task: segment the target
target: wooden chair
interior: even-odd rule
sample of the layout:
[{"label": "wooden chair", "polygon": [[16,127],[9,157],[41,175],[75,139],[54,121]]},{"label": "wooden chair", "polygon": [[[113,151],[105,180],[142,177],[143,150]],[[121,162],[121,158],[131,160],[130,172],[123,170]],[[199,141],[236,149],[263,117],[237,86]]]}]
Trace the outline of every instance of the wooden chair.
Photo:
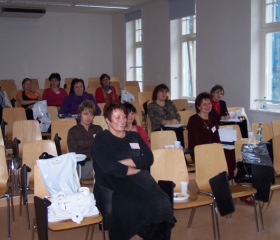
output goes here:
[{"label": "wooden chair", "polygon": [[137,81],[126,81],[125,83],[125,87],[133,87],[139,90],[137,91],[140,92],[139,82]]},{"label": "wooden chair", "polygon": [[[268,141],[272,139],[273,135],[271,125],[269,122],[263,122],[262,125],[263,128],[262,133],[262,141]],[[257,129],[259,125],[259,123],[252,123],[251,125],[251,129],[254,133],[255,139],[257,134]]]},{"label": "wooden chair", "polygon": [[177,137],[176,136],[175,131],[170,130],[166,130],[164,131],[159,131],[151,132],[151,138],[150,136],[151,142],[151,150],[159,149],[163,149],[165,145],[174,145],[174,141],[177,141]]},{"label": "wooden chair", "polygon": [[42,99],[43,95],[45,89],[36,89],[33,91],[35,91],[39,94]]},{"label": "wooden chair", "polygon": [[138,101],[134,101],[136,102],[130,102],[130,104],[131,104],[135,107],[136,111],[136,112],[137,120],[136,118],[137,125],[144,127],[142,126],[144,126],[143,119],[143,113],[140,105]]},{"label": "wooden chair", "polygon": [[96,81],[90,81],[88,84],[88,88],[94,88],[95,90],[99,87],[101,87],[99,80],[98,82]]},{"label": "wooden chair", "polygon": [[67,118],[63,119],[54,119],[51,124],[51,139],[54,139],[56,132],[61,139],[61,142],[60,140],[62,154],[64,154],[68,152],[67,139],[69,129],[75,125],[77,124],[76,119],[70,118]]},{"label": "wooden chair", "polygon": [[172,101],[176,107],[178,111],[180,111],[189,110],[189,106],[188,101],[187,99],[173,99]]},{"label": "wooden chair", "polygon": [[273,136],[275,136],[280,135],[280,120],[273,120],[272,123],[273,132]]},{"label": "wooden chair", "polygon": [[156,86],[146,85],[144,85],[143,92],[153,92],[153,91]]},{"label": "wooden chair", "polygon": [[[243,159],[243,157],[241,153],[242,147],[243,144],[247,144],[249,143],[249,139],[240,139],[234,142],[235,150],[235,157],[236,161],[242,161]],[[257,140],[254,142],[257,144],[260,142]]]},{"label": "wooden chair", "polygon": [[[195,146],[194,151],[195,155],[196,175],[196,180],[198,187],[200,191],[208,192],[212,192],[209,182],[209,180],[218,174],[225,171],[228,172],[228,170],[224,152],[222,144],[216,143],[211,144],[207,144],[199,145]],[[257,191],[256,189],[248,186],[237,185],[233,185],[229,187],[231,187],[232,197],[234,199],[251,196],[253,197],[257,232],[259,232],[258,217],[255,198],[255,195]],[[259,208],[262,227],[263,229],[263,222],[261,210],[261,205],[259,204]]]},{"label": "wooden chair", "polygon": [[16,121],[23,120],[27,120],[25,110],[23,107],[16,107],[14,108],[3,108],[3,118],[6,123],[7,123],[6,128],[6,137],[8,140],[12,140],[13,124]]},{"label": "wooden chair", "polygon": [[100,78],[98,77],[92,77],[88,78],[88,87],[91,87],[89,86],[91,82],[98,82],[100,86]]},{"label": "wooden chair", "polygon": [[86,87],[85,92],[92,94],[94,96],[95,96],[96,88],[90,87],[91,88],[87,88]]},{"label": "wooden chair", "polygon": [[48,113],[50,114],[51,118],[52,121],[56,119],[58,119],[58,110],[56,106],[47,106]]},{"label": "wooden chair", "polygon": [[141,107],[141,111],[144,111],[143,104],[149,100],[150,102],[152,99],[152,92],[139,92],[138,95],[138,101]]},{"label": "wooden chair", "polygon": [[95,116],[93,120],[93,124],[101,126],[103,130],[109,129],[108,128],[108,126],[105,120],[104,116]]},{"label": "wooden chair", "polygon": [[16,97],[19,91],[20,90],[15,89],[13,90],[12,90],[9,96],[11,102],[13,98],[15,101],[16,99],[15,103],[15,107],[21,107],[21,104],[17,101],[17,97]]},{"label": "wooden chair", "polygon": [[110,78],[111,82],[120,82],[120,78],[119,77],[111,76]]},{"label": "wooden chair", "polygon": [[138,102],[138,93],[140,92],[139,90],[139,86],[126,86],[125,85],[124,90],[130,93],[134,96],[134,101],[137,102]]},{"label": "wooden chair", "polygon": [[240,140],[242,137],[241,131],[239,125],[235,124],[231,124],[233,125],[221,125],[220,124],[219,129],[227,128],[225,127],[231,127],[232,129],[237,131],[237,140]]},{"label": "wooden chair", "polygon": [[179,113],[181,117],[181,122],[179,123],[186,125],[188,124],[189,119],[191,116],[196,114],[196,111],[194,110],[187,110],[185,111],[179,111]]},{"label": "wooden chair", "polygon": [[4,92],[5,90],[10,100],[12,99],[12,95],[13,91],[17,90],[17,87],[14,80],[13,79],[10,79],[6,80],[0,80],[0,86],[2,90],[3,88]]},{"label": "wooden chair", "polygon": [[99,108],[101,109],[101,113],[100,116],[104,116],[104,110],[103,112],[104,109],[104,105],[105,107],[106,103],[98,103]]},{"label": "wooden chair", "polygon": [[74,78],[73,77],[71,78],[65,78],[65,80],[64,84],[66,84],[66,88],[69,89],[70,89],[71,85],[71,83]]},{"label": "wooden chair", "polygon": [[22,120],[18,121],[14,121],[13,126],[12,139],[16,138],[22,142],[19,145],[19,156],[22,157],[23,151],[23,144],[26,142],[36,140],[42,140],[42,135],[40,129],[39,122],[36,120]]},{"label": "wooden chair", "polygon": [[121,86],[120,82],[116,81],[116,82],[111,81],[111,86],[114,86],[116,90],[117,94],[118,97],[121,93]]},{"label": "wooden chair", "polygon": [[48,222],[47,215],[47,206],[45,206],[38,204],[38,200],[42,202],[44,197],[50,195],[44,183],[37,164],[35,164],[34,169],[34,184],[35,182],[34,196],[35,212],[36,218],[33,229],[32,238],[34,240],[34,229],[38,229],[38,236],[45,236],[42,239],[48,240],[48,229],[52,231],[60,231],[83,227],[87,227],[86,234],[86,239],[88,239],[89,228],[92,227],[92,230],[90,238],[91,240],[93,237],[94,225],[102,221],[102,215],[96,215],[84,218],[79,225],[71,220],[67,220],[56,222]]},{"label": "wooden chair", "polygon": [[31,79],[32,86],[32,90],[40,89],[38,79]]},{"label": "wooden chair", "polygon": [[[12,190],[10,186],[9,186],[7,182],[8,182],[9,176],[7,168],[7,164],[6,159],[5,150],[4,146],[0,146],[0,199],[6,198],[7,200],[7,210],[8,234],[8,238],[9,240],[11,236],[10,231],[10,202],[11,200],[12,211],[12,215],[13,213],[13,203]],[[7,238],[3,236],[2,236],[3,239]]]},{"label": "wooden chair", "polygon": [[[172,181],[176,184],[174,191],[177,192],[181,192],[180,186],[180,182],[184,181],[189,182],[189,177],[187,167],[185,163],[185,160],[183,152],[181,149],[156,149],[152,151],[154,156],[154,162],[151,168],[151,174],[156,181],[163,180]],[[209,196],[196,193],[188,191],[190,195],[186,202],[180,203],[174,203],[174,210],[188,209],[192,209],[188,225],[189,229],[191,226],[196,207],[204,206],[208,205],[211,207],[212,219],[214,235],[215,237],[215,229],[213,209],[213,198]]]},{"label": "wooden chair", "polygon": [[48,78],[46,78],[45,81],[44,87],[45,89],[50,88],[50,82]]}]

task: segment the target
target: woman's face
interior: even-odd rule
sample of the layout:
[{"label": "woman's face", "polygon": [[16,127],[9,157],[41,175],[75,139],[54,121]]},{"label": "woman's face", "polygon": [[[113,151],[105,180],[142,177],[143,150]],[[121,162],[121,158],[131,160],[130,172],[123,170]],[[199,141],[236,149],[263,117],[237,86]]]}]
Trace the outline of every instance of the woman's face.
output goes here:
[{"label": "woman's face", "polygon": [[28,91],[30,91],[32,87],[32,82],[29,80],[28,80],[21,86],[23,86],[23,90]]},{"label": "woman's face", "polygon": [[55,88],[59,87],[60,81],[56,78],[52,78],[50,81],[50,86],[51,88]]},{"label": "woman's face", "polygon": [[102,84],[105,85],[110,85],[110,79],[108,77],[104,77],[102,80]]},{"label": "woman's face", "polygon": [[135,118],[135,112],[133,112],[131,111],[128,115],[127,119],[127,123],[133,123],[133,122]]},{"label": "woman's face", "polygon": [[209,114],[212,108],[212,105],[210,99],[202,99],[200,106],[198,106],[198,108],[202,114]]},{"label": "woman's face", "polygon": [[221,100],[224,94],[224,91],[220,89],[218,89],[213,92],[215,93],[212,93],[212,96],[213,100],[217,102]]},{"label": "woman's face", "polygon": [[79,82],[74,85],[74,89],[72,90],[74,90],[74,94],[78,96],[82,96],[84,92],[83,84],[80,82]]},{"label": "woman's face", "polygon": [[80,117],[80,121],[82,125],[87,126],[88,126],[92,123],[94,116],[92,112],[90,111],[88,110],[90,109],[85,108],[81,113]]},{"label": "woman's face", "polygon": [[110,119],[106,119],[106,120],[109,125],[109,129],[113,134],[115,133],[119,133],[123,131],[124,131],[126,125],[127,119],[127,117],[123,111],[119,109],[115,109],[117,110],[113,110],[111,118],[111,121],[108,120]]},{"label": "woman's face", "polygon": [[161,101],[165,101],[167,97],[168,91],[165,89],[161,89],[163,90],[158,91],[157,96],[157,100]]}]

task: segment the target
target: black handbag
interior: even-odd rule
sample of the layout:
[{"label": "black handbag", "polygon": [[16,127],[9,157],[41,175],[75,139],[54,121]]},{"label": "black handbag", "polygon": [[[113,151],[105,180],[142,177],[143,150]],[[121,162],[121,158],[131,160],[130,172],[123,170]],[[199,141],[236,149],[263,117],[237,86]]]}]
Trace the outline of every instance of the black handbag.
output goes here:
[{"label": "black handbag", "polygon": [[234,179],[236,183],[240,183],[245,182],[252,183],[252,171],[251,164],[249,164],[242,162],[237,162],[236,165],[237,169],[237,173]]}]

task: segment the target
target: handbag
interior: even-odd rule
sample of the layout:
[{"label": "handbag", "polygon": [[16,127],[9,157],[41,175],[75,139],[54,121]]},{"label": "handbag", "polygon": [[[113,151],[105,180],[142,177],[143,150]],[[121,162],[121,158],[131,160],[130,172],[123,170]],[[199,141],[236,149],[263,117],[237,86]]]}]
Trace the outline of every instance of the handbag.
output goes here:
[{"label": "handbag", "polygon": [[234,179],[236,183],[241,183],[245,182],[252,183],[252,171],[251,164],[246,164],[245,162],[241,161],[240,161],[236,163],[237,173]]}]

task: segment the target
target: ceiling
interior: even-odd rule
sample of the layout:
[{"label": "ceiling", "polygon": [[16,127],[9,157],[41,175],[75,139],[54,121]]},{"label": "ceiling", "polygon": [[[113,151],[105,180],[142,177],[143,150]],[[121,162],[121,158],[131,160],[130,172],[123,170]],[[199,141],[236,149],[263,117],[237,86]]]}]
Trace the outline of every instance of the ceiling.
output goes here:
[{"label": "ceiling", "polygon": [[[0,0],[0,6],[10,7],[33,8],[44,8],[48,12],[60,12],[83,13],[91,13],[110,14],[115,13],[122,10],[121,9],[101,8],[85,7],[63,6],[58,6],[65,3],[80,4],[88,4],[105,5],[109,5],[116,6],[114,5],[126,6],[130,8],[136,7],[138,6],[153,1],[151,0],[30,0],[32,1],[24,0]],[[54,5],[58,3],[60,5]]]}]

